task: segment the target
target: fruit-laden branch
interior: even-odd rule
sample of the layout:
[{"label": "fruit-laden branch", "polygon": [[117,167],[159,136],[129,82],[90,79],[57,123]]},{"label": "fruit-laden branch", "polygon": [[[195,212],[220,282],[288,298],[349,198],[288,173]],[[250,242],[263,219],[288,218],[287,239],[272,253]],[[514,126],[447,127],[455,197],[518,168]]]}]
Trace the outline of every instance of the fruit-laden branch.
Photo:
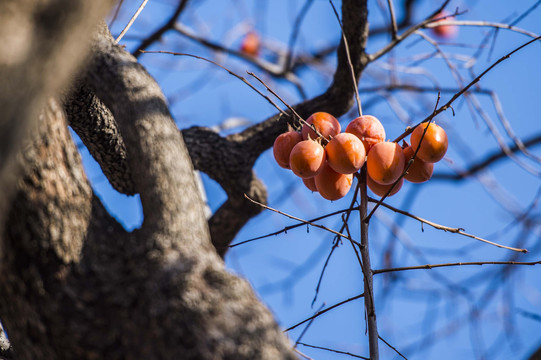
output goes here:
[{"label": "fruit-laden branch", "polygon": [[[342,41],[338,51],[338,62],[333,82],[326,92],[321,95],[292,107],[302,118],[306,118],[314,112],[323,111],[339,116],[348,111],[353,104],[354,86],[343,43]],[[225,141],[235,144],[235,148],[239,150],[244,155],[242,160],[250,170],[258,157],[271,146],[278,135],[286,131],[288,124],[298,127],[299,123],[291,116],[284,116],[280,113],[239,133],[226,137]],[[367,58],[364,49],[368,32],[367,13],[366,1],[347,0],[342,2],[343,26],[345,35],[348,41],[354,75],[358,79],[367,62]],[[262,209],[258,207],[257,213],[251,208],[252,204],[243,198],[245,193],[256,201],[264,202],[254,197],[248,192],[237,192],[235,195],[237,206],[232,206],[230,192],[224,187],[230,198],[226,203],[227,209],[221,208],[223,218],[231,218],[240,213],[248,213],[243,209],[248,209],[255,215]],[[213,238],[213,242],[218,241],[222,246],[229,245],[238,231],[244,224],[238,223],[239,227],[217,239]],[[192,128],[182,131],[187,143],[196,143],[190,140],[190,132],[200,131],[207,132],[210,136],[204,137],[198,137],[198,139],[211,139],[210,129]],[[208,142],[209,147],[216,143]],[[223,148],[217,148],[218,153]],[[245,216],[247,220],[252,216]],[[191,154],[192,148],[188,145]],[[237,177],[228,177],[233,180]]]}]

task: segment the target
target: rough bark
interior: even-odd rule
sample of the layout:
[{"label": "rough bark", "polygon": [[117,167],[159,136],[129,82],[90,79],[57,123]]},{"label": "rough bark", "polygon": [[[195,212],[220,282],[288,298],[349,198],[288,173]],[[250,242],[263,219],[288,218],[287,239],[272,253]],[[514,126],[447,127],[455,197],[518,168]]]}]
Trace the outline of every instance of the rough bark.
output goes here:
[{"label": "rough bark", "polygon": [[86,78],[93,91],[110,110],[118,125],[125,147],[134,190],[141,195],[145,219],[141,228],[128,234],[109,216],[91,190],[83,172],[78,153],[70,138],[64,113],[56,101],[51,99],[34,129],[32,138],[27,140],[19,160],[23,175],[17,179],[15,200],[9,212],[7,225],[0,237],[1,254],[0,313],[18,359],[138,359],[142,358],[223,359],[260,359],[295,358],[288,340],[275,323],[271,314],[258,300],[246,282],[228,273],[209,240],[208,229],[193,176],[193,169],[180,133],[171,118],[160,89],[133,57],[114,44],[110,35],[102,27],[96,39]]},{"label": "rough bark", "polygon": [[117,125],[111,112],[95,94],[90,90],[86,84],[78,82],[64,101],[64,107],[66,111],[69,124],[81,139],[93,157],[98,163],[111,184],[117,191],[129,195],[135,194],[131,171],[127,162],[127,156],[124,143],[119,133]]}]

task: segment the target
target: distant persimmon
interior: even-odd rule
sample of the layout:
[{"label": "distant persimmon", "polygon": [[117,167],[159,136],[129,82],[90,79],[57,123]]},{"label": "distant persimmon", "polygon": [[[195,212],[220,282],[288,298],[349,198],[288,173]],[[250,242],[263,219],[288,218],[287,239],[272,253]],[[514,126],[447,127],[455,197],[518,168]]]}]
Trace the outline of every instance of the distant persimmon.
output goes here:
[{"label": "distant persimmon", "polygon": [[290,154],[289,164],[292,171],[298,176],[302,178],[307,178],[314,177],[322,168],[326,161],[326,157],[324,149],[316,140],[303,140],[296,144],[293,148]]},{"label": "distant persimmon", "polygon": [[[447,25],[439,25],[432,28],[433,33],[437,35],[438,37],[443,38],[450,39],[455,38],[458,34],[458,26],[449,24]],[[454,20],[454,16],[447,17],[449,13],[442,11],[434,16],[435,19],[446,17],[446,18],[438,21],[436,23],[443,21],[447,21]]]},{"label": "distant persimmon", "polygon": [[260,38],[257,32],[255,31],[251,31],[247,33],[246,34],[242,40],[240,48],[240,51],[244,53],[252,56],[256,56],[259,54],[260,48]]},{"label": "distant persimmon", "polygon": [[[421,142],[420,148],[417,154],[417,157],[426,162],[433,163],[437,162],[444,157],[448,147],[448,139],[445,130],[441,127],[434,123],[422,123],[414,129],[411,135],[411,146],[415,151]],[[423,138],[422,138],[424,131],[428,126],[428,128]]]},{"label": "distant persimmon", "polygon": [[344,174],[350,174],[354,173],[362,167],[365,161],[366,153],[363,143],[358,137],[353,134],[347,133],[341,133],[333,137],[330,142],[326,145],[325,149],[327,156],[327,161],[330,167],[336,172]]},{"label": "distant persimmon", "polygon": [[[306,121],[308,124],[312,124],[322,136],[329,140],[329,137],[333,137],[340,133],[341,129],[340,124],[336,118],[330,114],[325,112],[316,112],[309,117]],[[309,138],[314,139],[318,138],[318,135],[308,126],[305,123],[302,127],[302,135],[305,140]]]},{"label": "distant persimmon", "polygon": [[403,172],[405,163],[405,159],[402,148],[397,143],[391,142],[380,142],[373,146],[367,157],[367,171],[370,177],[376,182],[383,185],[391,184],[397,180]]},{"label": "distant persimmon", "polygon": [[351,188],[353,176],[352,174],[341,174],[334,171],[328,164],[324,164],[320,172],[314,178],[316,187],[321,196],[326,199],[332,201],[337,200],[345,196]]}]

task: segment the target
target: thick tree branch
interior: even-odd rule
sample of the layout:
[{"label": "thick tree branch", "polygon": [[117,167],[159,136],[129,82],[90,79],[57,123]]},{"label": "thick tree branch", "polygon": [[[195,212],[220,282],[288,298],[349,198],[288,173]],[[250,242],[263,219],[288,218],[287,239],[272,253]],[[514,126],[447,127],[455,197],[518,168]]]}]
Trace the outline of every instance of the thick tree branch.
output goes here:
[{"label": "thick tree branch", "polygon": [[64,107],[68,116],[69,124],[81,139],[93,157],[99,164],[104,174],[115,189],[123,194],[134,195],[135,191],[131,172],[128,165],[126,151],[124,143],[120,135],[114,118],[110,111],[94,94],[85,84],[78,84],[74,90],[64,102]]},{"label": "thick tree branch", "polygon": [[[125,143],[136,191],[140,193],[145,219],[142,227],[121,245],[123,251],[136,261],[137,268],[135,281],[126,284],[124,291],[137,296],[137,307],[120,307],[117,317],[126,316],[125,342],[129,344],[128,353],[140,357],[157,357],[151,352],[158,352],[161,356],[191,358],[294,358],[293,352],[266,309],[257,300],[246,283],[227,273],[211,245],[202,206],[193,176],[193,169],[180,133],[172,120],[159,87],[130,54],[114,44],[111,36],[103,28],[98,35],[87,80],[94,92],[110,109],[116,120]],[[138,320],[152,318],[152,322],[144,324],[148,336],[144,339],[127,329],[141,327]],[[130,265],[121,271],[135,271]],[[140,252],[131,248],[135,243]]]}]

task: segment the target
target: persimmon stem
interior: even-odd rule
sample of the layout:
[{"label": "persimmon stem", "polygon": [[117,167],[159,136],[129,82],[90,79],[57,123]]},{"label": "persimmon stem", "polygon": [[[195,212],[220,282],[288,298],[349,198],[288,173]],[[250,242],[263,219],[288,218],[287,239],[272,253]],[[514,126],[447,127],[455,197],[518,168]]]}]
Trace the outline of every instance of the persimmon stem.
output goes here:
[{"label": "persimmon stem", "polygon": [[362,221],[366,218],[367,212],[368,199],[367,192],[367,175],[366,164],[361,168],[360,177],[360,215],[361,245],[360,249],[364,279],[364,298],[369,341],[370,360],[379,360],[378,341],[378,334],[375,308],[373,292],[373,275],[370,263],[368,233],[369,221]]}]

